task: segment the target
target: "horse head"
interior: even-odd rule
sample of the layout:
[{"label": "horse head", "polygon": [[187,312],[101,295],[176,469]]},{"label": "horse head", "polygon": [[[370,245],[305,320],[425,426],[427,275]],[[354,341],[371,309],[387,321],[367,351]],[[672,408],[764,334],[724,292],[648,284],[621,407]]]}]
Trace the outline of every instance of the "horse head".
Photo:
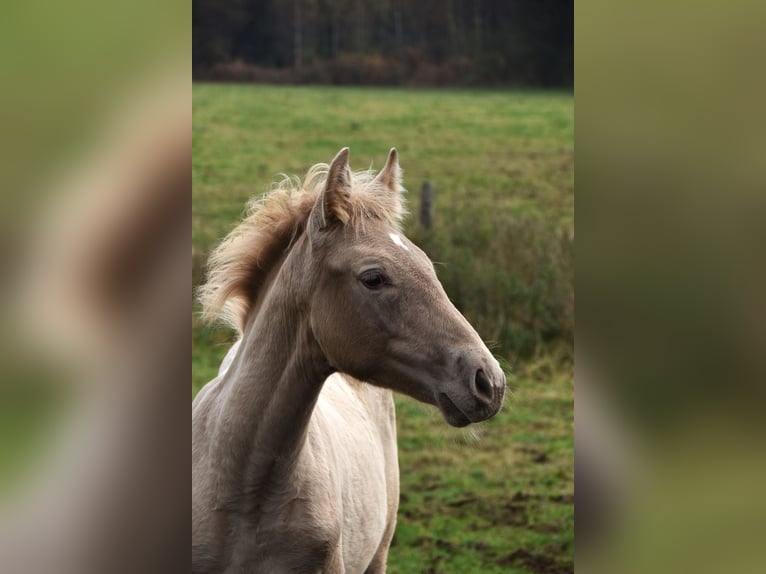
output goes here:
[{"label": "horse head", "polygon": [[490,418],[500,410],[505,392],[505,376],[498,363],[477,333],[451,302],[438,279],[433,265],[425,253],[402,234],[398,225],[403,212],[401,178],[397,152],[392,148],[384,168],[374,179],[364,182],[364,192],[357,189],[348,161],[348,148],[343,148],[329,166],[326,180],[309,213],[303,247],[306,251],[305,266],[297,280],[309,295],[307,308],[314,337],[333,368],[369,383],[398,391],[438,407],[448,423],[459,427]]}]

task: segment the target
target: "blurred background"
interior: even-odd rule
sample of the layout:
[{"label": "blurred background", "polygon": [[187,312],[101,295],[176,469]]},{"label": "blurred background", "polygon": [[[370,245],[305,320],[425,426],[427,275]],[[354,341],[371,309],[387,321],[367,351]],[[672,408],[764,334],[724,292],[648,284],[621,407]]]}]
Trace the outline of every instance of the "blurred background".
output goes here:
[{"label": "blurred background", "polygon": [[[571,572],[573,568],[574,528],[573,424],[574,322],[573,6],[571,2],[486,1],[218,1],[193,3],[193,88],[192,230],[193,286],[202,284],[209,251],[240,221],[247,200],[265,193],[282,172],[302,177],[313,163],[329,162],[341,147],[349,146],[351,169],[381,169],[391,146],[398,148],[410,212],[404,232],[436,262],[437,273],[451,299],[488,343],[508,372],[510,392],[504,409],[493,421],[462,431],[447,426],[437,410],[398,395],[397,403],[402,493],[398,526],[389,557],[389,572]],[[195,305],[193,311],[193,395],[214,376],[236,334],[222,327],[202,325]]]},{"label": "blurred background", "polygon": [[766,132],[762,105],[766,92],[763,74],[752,74],[753,55],[765,50],[760,26],[766,14],[763,2],[736,0],[725,5],[711,2],[578,3],[576,21],[577,133],[577,390],[576,394],[577,568],[589,572],[754,572],[764,570],[763,527],[766,510],[762,491],[766,470],[763,452],[766,324],[764,246],[766,242]]},{"label": "blurred background", "polygon": [[151,2],[144,0],[118,5],[82,0],[64,3],[45,1],[6,3],[0,23],[0,305],[0,571],[17,574],[60,572],[70,574],[188,571],[188,538],[190,513],[188,382],[189,378],[189,245],[191,137],[191,12],[186,2]]}]

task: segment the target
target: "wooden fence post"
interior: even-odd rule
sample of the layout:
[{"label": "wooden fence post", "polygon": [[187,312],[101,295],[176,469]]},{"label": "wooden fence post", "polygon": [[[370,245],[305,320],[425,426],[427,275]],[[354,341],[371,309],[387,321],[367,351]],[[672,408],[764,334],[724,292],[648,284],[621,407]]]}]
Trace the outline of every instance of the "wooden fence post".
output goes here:
[{"label": "wooden fence post", "polygon": [[426,229],[430,229],[432,225],[434,216],[434,186],[430,181],[426,181],[422,186],[420,208],[420,224]]}]

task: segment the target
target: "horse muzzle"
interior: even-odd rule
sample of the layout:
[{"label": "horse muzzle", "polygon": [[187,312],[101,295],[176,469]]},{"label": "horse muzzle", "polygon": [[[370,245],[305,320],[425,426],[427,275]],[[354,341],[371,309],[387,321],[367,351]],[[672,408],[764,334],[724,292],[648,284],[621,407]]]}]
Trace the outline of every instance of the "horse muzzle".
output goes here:
[{"label": "horse muzzle", "polygon": [[469,424],[483,421],[495,416],[502,406],[505,392],[506,380],[505,375],[499,366],[492,368],[481,368],[471,371],[466,384],[465,378],[458,384],[452,384],[436,393],[435,401],[446,421],[451,425],[457,427],[463,427]]}]

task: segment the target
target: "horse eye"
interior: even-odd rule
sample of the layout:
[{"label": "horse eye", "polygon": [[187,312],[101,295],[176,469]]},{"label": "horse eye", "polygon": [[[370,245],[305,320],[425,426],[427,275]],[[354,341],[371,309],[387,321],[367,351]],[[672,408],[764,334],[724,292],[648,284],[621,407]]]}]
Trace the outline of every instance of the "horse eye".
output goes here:
[{"label": "horse eye", "polygon": [[379,270],[371,270],[363,273],[360,277],[360,281],[369,289],[377,289],[388,283],[386,276]]}]

